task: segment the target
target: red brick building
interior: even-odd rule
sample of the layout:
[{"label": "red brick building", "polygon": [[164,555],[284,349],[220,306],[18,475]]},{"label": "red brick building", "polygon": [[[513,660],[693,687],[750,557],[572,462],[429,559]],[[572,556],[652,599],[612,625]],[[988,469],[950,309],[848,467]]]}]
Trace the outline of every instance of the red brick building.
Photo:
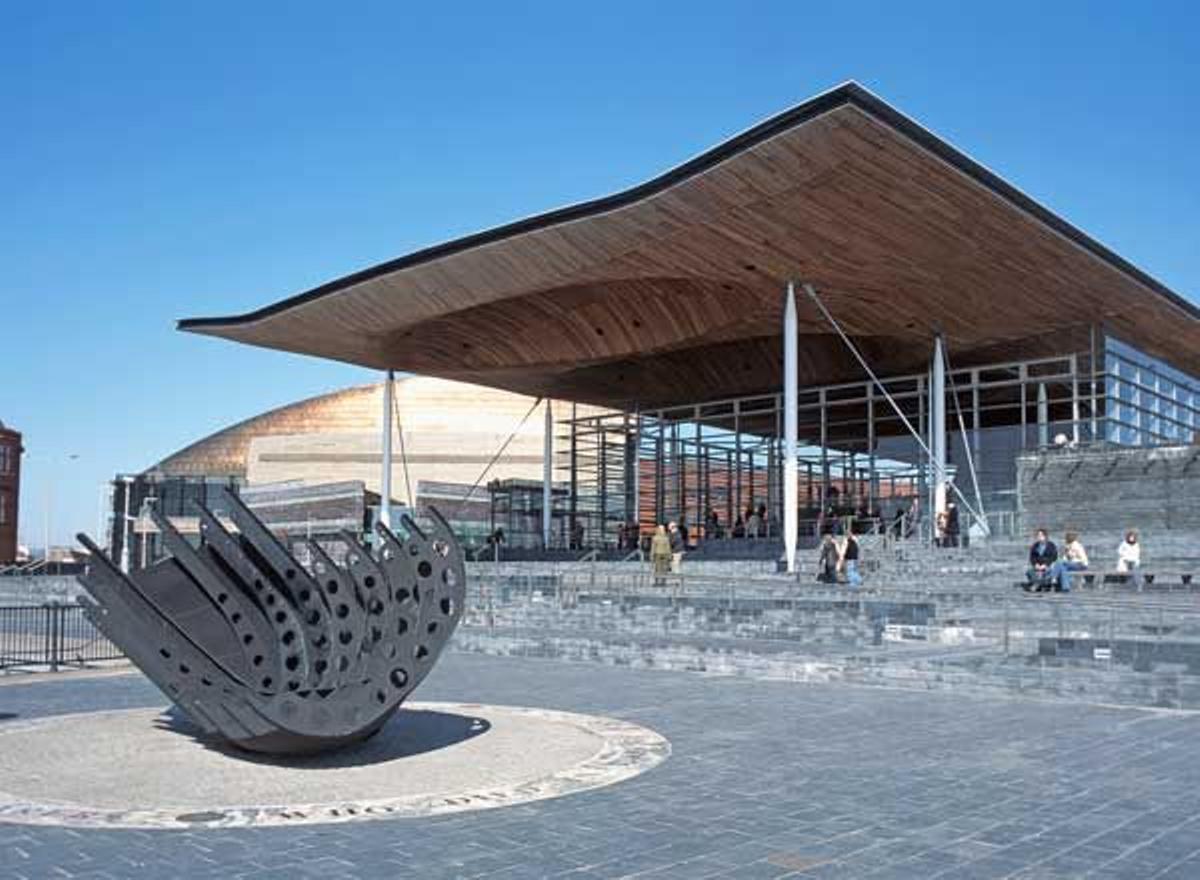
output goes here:
[{"label": "red brick building", "polygon": [[22,446],[20,433],[7,427],[0,421],[0,565],[9,564],[15,561],[17,553],[18,508]]}]

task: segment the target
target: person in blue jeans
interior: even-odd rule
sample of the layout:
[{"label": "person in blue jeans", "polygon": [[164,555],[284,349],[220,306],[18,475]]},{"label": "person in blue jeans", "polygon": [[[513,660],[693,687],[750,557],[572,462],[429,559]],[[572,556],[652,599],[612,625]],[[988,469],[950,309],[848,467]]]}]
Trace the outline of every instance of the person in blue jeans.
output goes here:
[{"label": "person in blue jeans", "polygon": [[1059,588],[1062,592],[1071,592],[1072,573],[1087,570],[1089,563],[1088,557],[1077,533],[1069,530],[1065,535],[1065,544],[1061,558],[1050,568],[1050,578],[1052,582],[1057,581]]},{"label": "person in blue jeans", "polygon": [[863,580],[858,571],[858,563],[860,555],[860,547],[853,533],[848,533],[842,551],[842,561],[848,585],[853,588],[861,585]]}]

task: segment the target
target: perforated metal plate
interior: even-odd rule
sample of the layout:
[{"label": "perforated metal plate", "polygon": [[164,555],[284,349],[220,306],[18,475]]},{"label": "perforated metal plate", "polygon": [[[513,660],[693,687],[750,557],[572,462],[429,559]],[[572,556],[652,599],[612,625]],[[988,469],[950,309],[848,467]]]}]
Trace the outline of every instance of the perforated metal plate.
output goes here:
[{"label": "perforated metal plate", "polygon": [[430,670],[460,620],[465,590],[463,552],[443,517],[431,508],[431,535],[406,516],[401,537],[379,524],[377,550],[369,550],[347,533],[345,564],[339,567],[322,548],[310,542],[311,570],[306,570],[235,495],[226,490],[224,500],[237,531],[231,534],[211,511],[200,505],[201,545],[193,548],[161,514],[154,519],[172,556],[128,577],[84,535],[78,536],[96,562],[79,580],[96,601],[86,602],[88,618],[209,735],[219,736],[254,751],[294,754],[326,750],[368,737],[382,726]]}]

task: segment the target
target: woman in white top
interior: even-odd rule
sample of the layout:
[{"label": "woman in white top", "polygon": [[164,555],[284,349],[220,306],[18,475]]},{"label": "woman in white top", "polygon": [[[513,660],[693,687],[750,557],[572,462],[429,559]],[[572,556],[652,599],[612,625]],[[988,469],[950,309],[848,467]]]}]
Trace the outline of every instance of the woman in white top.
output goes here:
[{"label": "woman in white top", "polygon": [[1130,529],[1126,534],[1118,549],[1118,557],[1117,572],[1131,574],[1131,579],[1136,589],[1140,591],[1142,587],[1142,580],[1140,571],[1141,557],[1141,545],[1136,531]]}]

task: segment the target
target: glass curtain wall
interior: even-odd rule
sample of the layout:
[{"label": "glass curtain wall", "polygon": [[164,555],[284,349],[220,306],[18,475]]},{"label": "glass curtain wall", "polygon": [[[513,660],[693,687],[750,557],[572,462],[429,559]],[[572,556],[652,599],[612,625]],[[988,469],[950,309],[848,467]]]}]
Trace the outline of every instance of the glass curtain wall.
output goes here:
[{"label": "glass curtain wall", "polygon": [[[726,537],[757,512],[762,537],[777,538],[782,520],[782,395],[777,393],[646,411],[573,418],[559,422],[557,478],[570,486],[567,519],[583,529],[585,546],[617,547],[635,526],[644,535],[658,523],[683,522],[695,538]],[[1091,351],[1069,352],[1060,356],[958,368],[951,362],[945,376],[948,475],[972,506],[982,506],[993,532],[1007,533],[1016,512],[1016,458],[1025,451],[1109,443],[1153,445],[1196,441],[1200,434],[1200,382],[1112,338],[1100,338],[1094,368]],[[925,373],[881,379],[882,388],[867,381],[801,389],[799,396],[800,535],[813,534],[830,514],[891,521],[898,511],[927,504],[929,376]]]},{"label": "glass curtain wall", "polygon": [[1107,405],[1104,435],[1109,442],[1125,445],[1159,445],[1177,443],[1196,443],[1200,437],[1200,379],[1184,373],[1110,336],[1105,341],[1104,382]]}]

